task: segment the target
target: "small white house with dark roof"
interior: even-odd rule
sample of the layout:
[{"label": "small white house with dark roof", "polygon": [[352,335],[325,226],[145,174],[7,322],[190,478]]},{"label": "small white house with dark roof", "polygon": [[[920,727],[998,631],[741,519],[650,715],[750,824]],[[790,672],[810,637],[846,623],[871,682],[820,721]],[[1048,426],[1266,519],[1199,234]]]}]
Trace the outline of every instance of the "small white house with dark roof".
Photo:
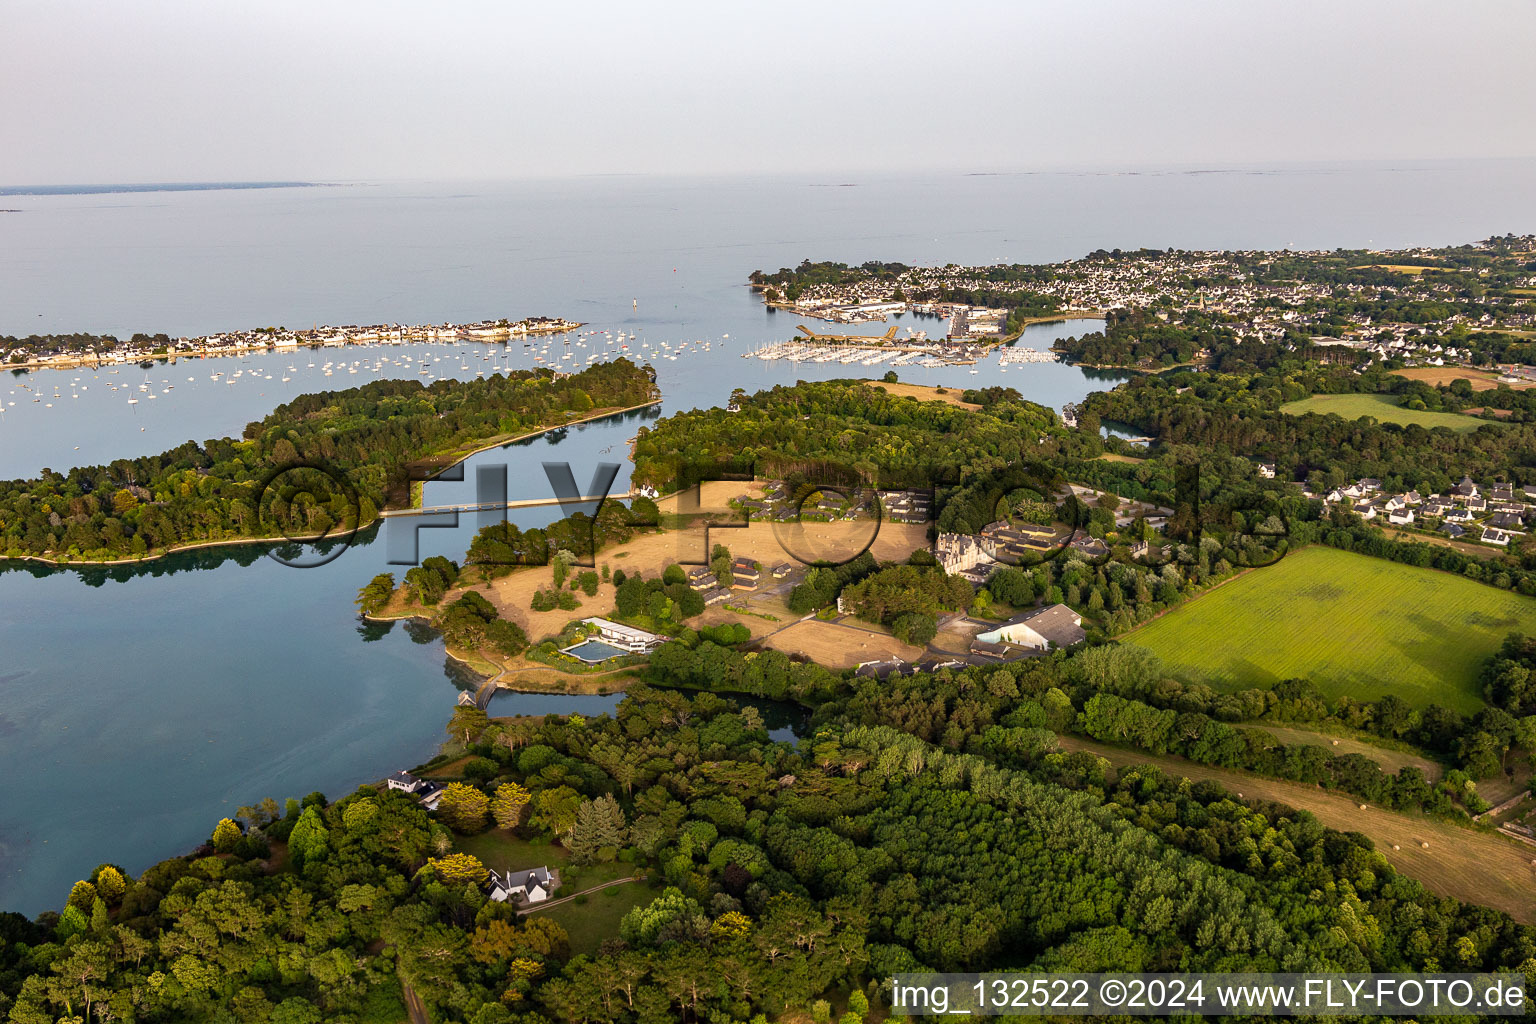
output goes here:
[{"label": "small white house with dark roof", "polygon": [[548,899],[558,885],[558,876],[542,865],[534,869],[511,870],[501,874],[491,869],[488,879],[490,899],[497,902],[538,903]]},{"label": "small white house with dark roof", "polygon": [[434,810],[442,796],[443,787],[435,782],[419,778],[401,769],[386,779],[386,785],[388,789],[400,791],[418,797],[423,807],[428,810]]},{"label": "small white house with dark roof", "polygon": [[429,787],[434,784],[417,777],[401,769],[386,779],[387,788],[412,794],[416,794],[424,788]]}]

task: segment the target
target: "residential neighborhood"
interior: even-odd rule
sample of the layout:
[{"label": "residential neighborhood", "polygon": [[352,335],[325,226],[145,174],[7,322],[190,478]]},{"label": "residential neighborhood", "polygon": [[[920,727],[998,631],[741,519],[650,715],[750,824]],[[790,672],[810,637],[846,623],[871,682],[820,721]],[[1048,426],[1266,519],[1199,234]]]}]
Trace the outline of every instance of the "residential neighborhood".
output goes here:
[{"label": "residential neighborhood", "polygon": [[318,326],[307,329],[291,329],[283,327],[246,329],[193,337],[139,336],[100,347],[66,348],[60,345],[41,352],[29,344],[0,349],[0,363],[41,367],[132,363],[148,359],[234,355],[312,347],[336,347],[350,345],[397,345],[420,342],[501,341],[576,330],[584,324],[564,319],[539,316],[516,320],[483,320],[465,324],[415,325],[391,324]]},{"label": "residential neighborhood", "polygon": [[[1170,320],[1177,309],[1191,309],[1226,324],[1242,341],[1271,342],[1290,337],[1306,337],[1313,346],[1380,362],[1393,359],[1424,366],[1455,365],[1469,360],[1470,350],[1453,339],[1473,330],[1536,330],[1536,312],[1517,298],[1484,297],[1476,315],[1452,310],[1462,284],[1435,273],[1443,257],[1427,246],[1400,250],[1371,250],[1360,257],[1398,276],[1369,284],[1294,280],[1257,280],[1251,268],[1264,268],[1275,254],[1252,251],[1148,250],[1093,254],[1077,259],[1038,265],[903,267],[896,273],[858,273],[866,268],[847,268],[845,284],[797,283],[789,300],[766,275],[754,275],[753,284],[770,304],[806,316],[842,322],[885,321],[889,315],[911,314],[950,318],[950,340],[996,340],[1007,311],[938,298],[955,294],[990,293],[1002,281],[1054,302],[1062,316],[1102,315],[1114,311],[1147,311],[1160,320]],[[1337,317],[1328,309],[1330,299],[1375,296],[1446,302],[1444,319],[1412,323],[1360,313]],[[1501,366],[1502,379],[1514,383],[1536,382],[1536,366]],[[1294,258],[1324,260],[1335,254],[1319,250],[1289,252]]]},{"label": "residential neighborhood", "polygon": [[1485,490],[1466,476],[1444,494],[1421,495],[1416,489],[1398,493],[1384,493],[1380,479],[1362,478],[1346,486],[1334,488],[1323,494],[1303,493],[1321,500],[1326,505],[1344,507],[1366,519],[1391,526],[1504,548],[1527,534],[1536,517],[1536,487],[1525,488],[1506,483],[1495,484]]}]

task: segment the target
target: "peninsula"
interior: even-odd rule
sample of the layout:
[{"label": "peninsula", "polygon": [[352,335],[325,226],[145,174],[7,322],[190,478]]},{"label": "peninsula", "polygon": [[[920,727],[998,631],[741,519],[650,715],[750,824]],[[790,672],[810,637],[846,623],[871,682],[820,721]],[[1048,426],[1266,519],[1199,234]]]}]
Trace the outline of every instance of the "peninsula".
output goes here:
[{"label": "peninsula", "polygon": [[415,342],[501,342],[572,331],[584,326],[581,322],[539,316],[513,321],[505,319],[483,320],[465,324],[415,325],[394,324],[319,326],[308,329],[265,327],[192,337],[170,338],[167,334],[135,334],[125,341],[113,335],[77,334],[37,335],[22,337],[0,336],[0,363],[15,368],[54,368],[136,362],[147,359],[196,358],[347,345],[397,345]]},{"label": "peninsula", "polygon": [[[440,455],[452,458],[489,442],[651,402],[657,397],[653,372],[623,358],[568,375],[547,369],[517,371],[461,381],[378,380],[354,389],[301,396],[246,427],[242,437],[186,444],[160,455],[72,469],[67,475],[47,472],[39,479],[0,481],[0,556],[76,564],[135,560],[190,546],[325,536],[371,523],[392,499],[407,501],[409,466]],[[284,480],[289,472],[304,479]]]}]

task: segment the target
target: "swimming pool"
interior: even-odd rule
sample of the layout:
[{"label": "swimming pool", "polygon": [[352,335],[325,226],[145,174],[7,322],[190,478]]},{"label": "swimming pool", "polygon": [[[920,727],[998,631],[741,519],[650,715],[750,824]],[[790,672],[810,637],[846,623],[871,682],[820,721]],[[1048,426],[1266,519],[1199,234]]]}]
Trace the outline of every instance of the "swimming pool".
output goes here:
[{"label": "swimming pool", "polygon": [[562,649],[561,653],[567,654],[589,664],[595,664],[626,653],[623,649],[597,640],[588,640],[568,648]]}]

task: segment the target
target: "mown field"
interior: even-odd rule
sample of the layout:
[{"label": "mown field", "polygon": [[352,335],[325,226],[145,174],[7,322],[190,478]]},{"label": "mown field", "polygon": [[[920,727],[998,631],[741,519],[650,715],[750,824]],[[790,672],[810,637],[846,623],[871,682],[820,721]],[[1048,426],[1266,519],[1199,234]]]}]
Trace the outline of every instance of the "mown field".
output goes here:
[{"label": "mown field", "polygon": [[1522,923],[1536,923],[1536,909],[1530,896],[1536,883],[1536,864],[1531,863],[1533,849],[1505,836],[1461,827],[1415,814],[1398,813],[1373,806],[1361,810],[1356,797],[1294,782],[1268,779],[1242,772],[1211,767],[1171,755],[1160,756],[1063,735],[1057,740],[1064,751],[1084,750],[1109,760],[1116,767],[1154,763],[1171,777],[1198,781],[1211,780],[1248,800],[1270,800],[1313,813],[1324,826],[1365,834],[1394,868],[1420,882],[1436,894],[1503,910]]},{"label": "mown field", "polygon": [[1461,366],[1423,367],[1409,367],[1393,371],[1394,376],[1423,381],[1433,386],[1448,384],[1459,378],[1468,380],[1474,392],[1491,390],[1503,385],[1517,391],[1536,386],[1536,382],[1523,382],[1512,384],[1501,384],[1498,373]]},{"label": "mown field", "polygon": [[649,904],[661,894],[644,883],[630,883],[606,888],[590,894],[580,901],[572,901],[535,913],[557,921],[566,929],[573,954],[596,954],[604,940],[616,938],[624,915],[632,908]]},{"label": "mown field", "polygon": [[1310,413],[1335,414],[1349,420],[1369,416],[1379,421],[1404,425],[1414,424],[1427,428],[1446,427],[1459,432],[1471,432],[1487,422],[1456,413],[1412,410],[1399,407],[1397,396],[1365,394],[1338,394],[1334,395],[1316,395],[1280,406],[1282,412],[1298,416]]},{"label": "mown field", "polygon": [[1444,573],[1318,546],[1293,553],[1273,566],[1248,572],[1127,635],[1124,640],[1156,651],[1174,675],[1225,691],[1269,685],[1286,678],[1308,678],[1329,698],[1346,695],[1369,700],[1391,693],[1419,707],[1435,702],[1466,713],[1483,704],[1476,680],[1480,667],[1510,631],[1536,632],[1536,600]]}]

